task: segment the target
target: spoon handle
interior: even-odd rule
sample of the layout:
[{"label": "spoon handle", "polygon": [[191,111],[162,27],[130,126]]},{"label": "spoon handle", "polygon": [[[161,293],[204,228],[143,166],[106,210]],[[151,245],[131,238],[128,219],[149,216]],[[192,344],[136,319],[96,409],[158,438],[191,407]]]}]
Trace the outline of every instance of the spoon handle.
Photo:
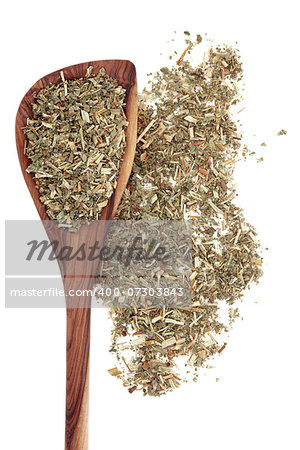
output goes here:
[{"label": "spoon handle", "polygon": [[88,420],[89,398],[89,364],[90,342],[90,330],[91,308],[67,308],[67,322],[66,363],[66,415],[65,438],[65,450],[88,450]]}]

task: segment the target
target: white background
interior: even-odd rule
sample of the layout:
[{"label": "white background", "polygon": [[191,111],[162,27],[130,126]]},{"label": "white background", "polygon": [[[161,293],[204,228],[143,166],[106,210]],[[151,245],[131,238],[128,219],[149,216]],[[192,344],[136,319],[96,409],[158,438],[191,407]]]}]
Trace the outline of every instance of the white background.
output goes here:
[{"label": "white background", "polygon": [[[253,150],[257,150],[265,161],[258,164],[255,160],[239,165],[236,176],[239,186],[239,202],[245,210],[246,219],[256,226],[264,247],[269,247],[264,264],[265,274],[260,284],[248,293],[242,308],[244,320],[236,323],[226,350],[213,364],[217,367],[202,374],[198,383],[185,384],[181,389],[162,398],[144,398],[137,393],[131,395],[106,370],[114,365],[109,358],[110,328],[106,310],[93,310],[92,329],[90,405],[90,449],[169,449],[196,448],[208,450],[269,449],[299,449],[299,314],[299,129],[299,28],[297,1],[161,1],[137,2],[105,1],[28,1],[8,1],[2,7],[1,41],[2,45],[1,89],[1,214],[3,219],[34,219],[38,217],[19,169],[14,139],[14,121],[19,102],[30,86],[39,78],[52,71],[71,64],[95,59],[116,58],[133,60],[137,69],[139,88],[143,88],[146,73],[166,64],[167,58],[159,55],[174,30],[181,34],[186,29],[208,35],[218,43],[238,41],[244,63],[246,89],[244,94],[247,109],[239,115]],[[49,450],[64,449],[65,338],[65,310],[5,310],[3,297],[1,307],[1,409],[4,417],[1,421],[0,448],[4,450]],[[279,137],[275,134],[283,127],[289,134]],[[259,147],[264,140],[268,147]]]}]

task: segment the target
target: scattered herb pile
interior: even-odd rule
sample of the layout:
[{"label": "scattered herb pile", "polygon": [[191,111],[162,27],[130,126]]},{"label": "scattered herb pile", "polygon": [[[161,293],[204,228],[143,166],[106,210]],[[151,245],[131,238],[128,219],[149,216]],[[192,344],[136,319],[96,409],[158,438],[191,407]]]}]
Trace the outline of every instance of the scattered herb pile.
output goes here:
[{"label": "scattered herb pile", "polygon": [[69,80],[65,80],[63,72],[61,72],[62,81],[57,85],[49,84],[36,95],[36,102],[32,104],[33,118],[28,118],[26,127],[24,131],[28,138],[28,143],[24,151],[32,162],[26,171],[34,174],[35,181],[40,193],[40,199],[46,206],[49,217],[67,225],[73,220],[90,221],[99,217],[103,208],[107,205],[115,187],[125,145],[125,131],[127,124],[124,108],[126,91],[101,68],[97,75],[93,74],[90,66],[84,78]]},{"label": "scattered herb pile", "polygon": [[[117,213],[117,219],[145,220],[154,219],[190,219],[193,229],[193,272],[191,277],[193,288],[192,306],[184,308],[123,308],[111,309],[110,313],[113,323],[111,352],[115,353],[118,363],[109,373],[121,379],[130,392],[141,390],[146,394],[158,396],[179,386],[186,376],[178,366],[183,359],[188,369],[197,373],[197,369],[207,364],[212,356],[223,351],[226,345],[222,339],[230,324],[238,314],[238,310],[234,305],[251,283],[257,282],[262,273],[258,239],[254,228],[245,220],[242,209],[233,203],[236,195],[233,180],[234,167],[237,161],[248,154],[247,147],[242,146],[236,123],[232,119],[230,108],[240,100],[238,82],[242,77],[242,65],[237,51],[227,46],[210,48],[201,64],[195,67],[183,58],[193,45],[189,39],[187,48],[174,66],[162,68],[153,78],[150,87],[141,94],[139,100],[138,133],[137,151],[131,176]],[[219,311],[224,305],[228,306],[228,323],[220,318]],[[197,44],[202,41],[197,35]]]}]

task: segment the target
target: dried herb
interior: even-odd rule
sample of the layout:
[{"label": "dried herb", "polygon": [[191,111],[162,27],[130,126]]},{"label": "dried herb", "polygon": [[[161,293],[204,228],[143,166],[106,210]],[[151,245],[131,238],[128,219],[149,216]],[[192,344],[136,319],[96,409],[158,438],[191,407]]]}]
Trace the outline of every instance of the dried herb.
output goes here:
[{"label": "dried herb", "polygon": [[[191,277],[193,288],[192,306],[188,308],[113,308],[110,313],[113,323],[111,352],[116,354],[122,374],[117,375],[130,392],[141,390],[146,394],[158,396],[179,386],[185,375],[176,364],[180,357],[185,359],[187,370],[194,370],[197,378],[197,368],[206,365],[213,355],[223,352],[226,346],[223,334],[238,315],[238,309],[232,307],[251,283],[257,282],[262,273],[258,239],[254,228],[245,220],[242,209],[235,205],[234,200],[236,195],[233,181],[234,168],[237,160],[250,154],[247,148],[243,146],[229,108],[240,100],[238,82],[242,77],[242,65],[237,51],[230,47],[218,47],[209,49],[201,63],[197,67],[184,60],[186,53],[172,67],[165,67],[154,76],[150,85],[139,97],[138,138],[137,153],[129,183],[118,210],[118,218],[136,220],[167,219],[187,219],[192,222],[193,234],[193,259],[194,269]],[[220,307],[228,306],[228,321],[220,318]]]},{"label": "dried herb", "polygon": [[276,134],[279,136],[288,134],[287,133],[287,131],[283,129],[282,129]]},{"label": "dried herb", "polygon": [[49,217],[63,224],[67,224],[74,220],[89,221],[98,218],[115,189],[125,144],[125,129],[128,123],[124,112],[125,90],[101,68],[97,75],[92,74],[92,67],[88,67],[85,78],[66,80],[62,71],[61,76],[62,80],[58,85],[51,84],[40,91],[36,96],[36,102],[32,104],[33,118],[27,120],[25,131],[29,141],[25,149],[26,154],[32,161],[26,172],[32,173],[40,193],[40,199],[46,206]]}]

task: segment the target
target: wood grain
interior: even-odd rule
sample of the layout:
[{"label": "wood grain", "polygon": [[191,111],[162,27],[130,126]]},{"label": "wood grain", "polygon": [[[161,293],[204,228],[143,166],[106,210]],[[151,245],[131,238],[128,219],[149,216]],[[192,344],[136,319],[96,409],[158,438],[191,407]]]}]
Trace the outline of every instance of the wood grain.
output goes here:
[{"label": "wood grain", "polygon": [[[83,242],[88,247],[96,241],[103,243],[109,222],[114,216],[129,178],[135,153],[137,125],[137,87],[135,66],[128,60],[103,60],[83,63],[60,69],[38,80],[26,94],[20,104],[16,118],[16,143],[21,169],[26,183],[49,238],[50,242],[59,241],[58,254],[63,246],[70,246],[76,251]],[[27,117],[32,117],[32,110],[31,105],[34,101],[34,95],[47,85],[51,83],[56,84],[61,81],[60,70],[64,71],[65,80],[79,78],[84,76],[89,66],[93,66],[93,72],[97,74],[100,68],[104,67],[107,73],[126,89],[126,114],[129,124],[126,131],[126,146],[115,191],[108,204],[103,210],[99,222],[88,225],[84,225],[75,233],[70,233],[66,230],[57,227],[57,224],[49,220],[45,207],[41,202],[32,174],[27,174],[26,169],[31,162],[24,153],[24,148],[27,137],[23,134],[23,129],[26,125]],[[66,355],[66,417],[65,450],[88,450],[88,409],[89,387],[89,360],[90,344],[91,300],[89,296],[67,296],[70,291],[82,291],[91,289],[94,281],[93,277],[96,273],[98,261],[80,261],[76,260],[66,261],[58,260],[65,289],[67,312]]]}]

